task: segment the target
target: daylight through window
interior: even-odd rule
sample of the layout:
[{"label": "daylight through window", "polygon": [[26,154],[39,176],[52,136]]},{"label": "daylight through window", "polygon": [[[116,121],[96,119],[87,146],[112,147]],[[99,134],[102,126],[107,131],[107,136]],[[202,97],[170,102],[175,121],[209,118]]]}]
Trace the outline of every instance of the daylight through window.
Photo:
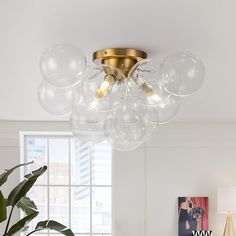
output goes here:
[{"label": "daylight through window", "polygon": [[[81,143],[75,139],[69,136],[42,136],[24,135],[24,161],[26,162],[34,160],[34,164],[25,167],[24,174],[43,165],[47,165],[49,167],[47,172],[42,176],[38,180],[28,195],[36,204],[40,213],[37,218],[30,223],[30,227],[34,227],[37,222],[42,220],[51,219],[56,220],[71,228],[75,234],[83,236],[88,235],[94,236],[105,235],[110,236],[112,232],[112,224],[111,193],[112,183],[111,179],[112,153],[111,146],[105,142],[93,145],[89,144]],[[51,235],[53,232],[44,231],[40,234],[47,235]]]}]

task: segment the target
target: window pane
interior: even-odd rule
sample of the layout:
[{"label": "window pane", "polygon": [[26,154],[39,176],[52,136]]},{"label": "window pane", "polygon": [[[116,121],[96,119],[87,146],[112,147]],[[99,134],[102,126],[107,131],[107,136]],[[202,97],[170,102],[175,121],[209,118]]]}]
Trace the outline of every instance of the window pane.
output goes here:
[{"label": "window pane", "polygon": [[106,142],[105,142],[94,145],[92,151],[92,177],[93,185],[111,185],[111,160],[112,162],[111,153],[111,146]]},{"label": "window pane", "polygon": [[67,187],[49,187],[49,219],[58,221],[66,226],[69,226],[69,188]]},{"label": "window pane", "polygon": [[[39,168],[44,165],[47,165],[47,139],[43,138],[38,138],[28,137],[26,140],[27,149],[26,154],[27,152],[27,162],[35,161],[34,162],[34,163],[30,165],[26,166],[26,173],[27,173]],[[47,184],[47,173],[44,173],[43,175],[39,177],[36,183],[37,184]]]},{"label": "window pane", "polygon": [[75,139],[71,139],[71,183],[74,185],[89,185],[90,183],[90,145],[85,143],[81,143],[77,140]]},{"label": "window pane", "polygon": [[73,232],[80,233],[89,233],[90,231],[90,188],[88,187],[72,187],[71,190],[71,227],[73,231]]},{"label": "window pane", "polygon": [[[75,236],[90,236],[90,234],[88,233],[84,234],[75,234]],[[101,234],[100,236],[102,236]]]},{"label": "window pane", "polygon": [[[51,234],[48,234],[48,230],[43,230],[39,232],[42,232],[40,233],[35,233],[31,235],[33,236],[46,236]],[[31,232],[33,231],[28,231],[28,229],[25,233],[24,231],[24,235],[26,235]]]},{"label": "window pane", "polygon": [[[26,154],[26,160],[30,161],[34,160],[34,164],[30,166],[25,166],[25,173],[34,170],[44,165],[48,165],[48,171],[38,179],[35,186],[30,190],[28,195],[36,204],[40,213],[38,217],[30,223],[31,228],[27,232],[34,227],[40,221],[48,219],[55,220],[71,228],[76,235],[81,236],[111,236],[111,190],[112,154],[111,145],[106,142],[93,145],[80,142],[74,138],[61,136],[39,137],[27,136],[25,140]],[[54,231],[46,231],[37,232],[36,236],[61,235]],[[44,185],[46,186],[37,186],[37,184]]]},{"label": "window pane", "polygon": [[42,221],[48,219],[48,215],[47,206],[48,204],[47,187],[35,186],[28,192],[27,196],[36,204],[36,205],[39,212],[38,216],[29,223],[30,229],[31,229],[36,226],[37,222]]},{"label": "window pane", "polygon": [[67,139],[58,138],[56,139],[49,139],[49,184],[54,185],[68,185],[69,183],[69,140]]},{"label": "window pane", "polygon": [[111,233],[111,188],[109,187],[93,187],[92,192],[92,212],[93,216],[92,229],[93,233]]},{"label": "window pane", "polygon": [[92,234],[92,236],[111,236],[111,234]]}]

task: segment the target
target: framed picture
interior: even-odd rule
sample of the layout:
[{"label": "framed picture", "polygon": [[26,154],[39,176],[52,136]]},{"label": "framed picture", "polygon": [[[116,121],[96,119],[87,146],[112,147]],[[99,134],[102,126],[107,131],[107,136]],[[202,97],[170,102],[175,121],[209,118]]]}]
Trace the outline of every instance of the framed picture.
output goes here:
[{"label": "framed picture", "polygon": [[208,229],[208,197],[179,197],[178,200],[178,236],[192,236],[192,232],[195,231],[207,231]]}]

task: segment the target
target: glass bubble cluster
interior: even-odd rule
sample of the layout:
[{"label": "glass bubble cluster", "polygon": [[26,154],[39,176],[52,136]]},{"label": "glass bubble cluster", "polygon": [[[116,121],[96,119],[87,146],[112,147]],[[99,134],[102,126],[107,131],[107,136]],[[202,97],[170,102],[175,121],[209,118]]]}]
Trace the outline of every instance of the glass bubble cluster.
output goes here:
[{"label": "glass bubble cluster", "polygon": [[96,143],[108,140],[114,148],[120,151],[129,151],[135,149],[143,143],[150,139],[160,124],[164,124],[173,119],[179,110],[181,102],[181,98],[192,94],[201,87],[204,77],[204,68],[203,64],[198,57],[188,52],[180,52],[174,53],[168,56],[163,60],[154,60],[146,59],[138,61],[136,65],[131,69],[127,78],[119,69],[106,64],[95,65],[95,64],[88,66],[85,57],[80,49],[74,45],[66,44],[58,44],[46,50],[43,54],[40,61],[40,69],[44,79],[41,82],[38,89],[38,98],[41,106],[49,113],[59,116],[66,116],[70,117],[70,125],[73,135],[82,142],[87,142]]}]

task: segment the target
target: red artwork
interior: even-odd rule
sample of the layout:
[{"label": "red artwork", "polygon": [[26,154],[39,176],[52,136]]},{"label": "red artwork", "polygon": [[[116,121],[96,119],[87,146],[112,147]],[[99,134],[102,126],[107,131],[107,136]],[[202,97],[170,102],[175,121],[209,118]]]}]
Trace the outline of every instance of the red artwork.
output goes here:
[{"label": "red artwork", "polygon": [[208,229],[208,197],[179,197],[178,200],[178,225],[179,227],[178,232],[179,230],[178,236],[192,236],[192,231],[203,231],[201,230],[207,231]]}]

